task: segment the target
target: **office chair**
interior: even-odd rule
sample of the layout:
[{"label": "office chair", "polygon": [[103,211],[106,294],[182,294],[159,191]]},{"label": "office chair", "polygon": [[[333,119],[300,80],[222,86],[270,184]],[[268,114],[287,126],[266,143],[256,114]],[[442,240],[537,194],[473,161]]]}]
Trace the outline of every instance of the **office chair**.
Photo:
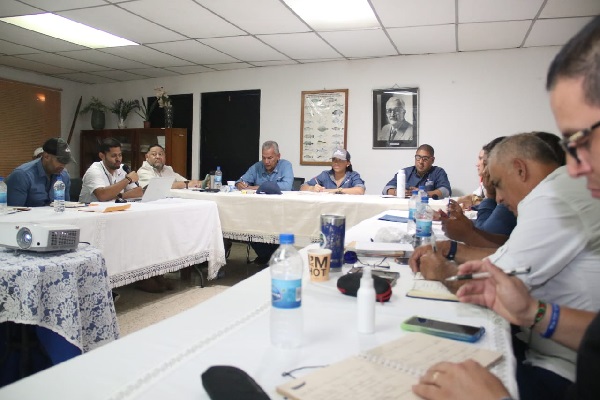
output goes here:
[{"label": "office chair", "polygon": [[305,181],[305,178],[298,177],[294,177],[292,189],[292,191],[299,191],[301,186]]}]

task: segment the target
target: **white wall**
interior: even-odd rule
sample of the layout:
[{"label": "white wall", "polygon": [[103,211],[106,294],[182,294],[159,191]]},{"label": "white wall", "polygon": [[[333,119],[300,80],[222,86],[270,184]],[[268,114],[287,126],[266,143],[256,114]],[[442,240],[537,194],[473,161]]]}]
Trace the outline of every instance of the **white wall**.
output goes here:
[{"label": "white wall", "polygon": [[[400,86],[418,86],[420,90],[420,144],[429,143],[436,149],[436,164],[446,168],[455,194],[470,192],[478,182],[474,165],[481,146],[497,136],[535,130],[557,132],[549,107],[544,87],[546,70],[558,47],[539,48],[401,57],[247,69],[109,84],[82,86],[84,101],[94,94],[109,103],[118,98],[137,98],[154,95],[154,87],[163,85],[169,94],[194,93],[193,162],[193,177],[198,175],[200,92],[261,89],[261,141],[271,139],[279,142],[282,156],[292,162],[296,176],[312,177],[327,167],[299,166],[299,159],[301,91],[328,89],[349,89],[347,149],[351,152],[354,169],[361,174],[367,185],[367,194],[377,194],[398,168],[413,164],[414,150],[372,149],[372,90]],[[141,121],[137,115],[130,115],[127,126],[141,126]],[[76,129],[90,129],[89,118],[84,118]],[[116,127],[116,117],[107,114],[107,127]],[[72,116],[62,124],[68,133]]]}]

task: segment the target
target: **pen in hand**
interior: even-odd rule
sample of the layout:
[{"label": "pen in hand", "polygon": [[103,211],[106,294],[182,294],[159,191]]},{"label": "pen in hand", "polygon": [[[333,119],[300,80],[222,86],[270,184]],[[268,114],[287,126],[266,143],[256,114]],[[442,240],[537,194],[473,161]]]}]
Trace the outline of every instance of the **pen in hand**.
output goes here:
[{"label": "pen in hand", "polygon": [[[460,275],[453,276],[445,279],[448,281],[456,281],[488,278],[492,275],[488,272],[479,272],[477,273],[472,273]],[[527,274],[531,271],[531,267],[516,269],[506,272],[507,275],[512,276],[518,275]]]}]

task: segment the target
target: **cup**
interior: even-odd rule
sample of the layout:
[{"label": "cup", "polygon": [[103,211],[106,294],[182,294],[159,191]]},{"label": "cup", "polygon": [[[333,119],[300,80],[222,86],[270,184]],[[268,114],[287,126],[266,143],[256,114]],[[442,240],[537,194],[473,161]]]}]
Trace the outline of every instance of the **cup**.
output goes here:
[{"label": "cup", "polygon": [[332,252],[330,249],[318,248],[314,248],[307,251],[308,256],[308,260],[310,272],[310,280],[316,282],[321,282],[329,280],[330,265]]},{"label": "cup", "polygon": [[230,190],[231,191],[232,191],[236,189],[235,185],[235,181],[227,181],[227,185],[229,186]]},{"label": "cup", "polygon": [[340,272],[343,265],[343,259],[345,235],[345,216],[339,215],[324,214],[320,216],[321,222],[321,247],[323,248],[330,249],[332,252],[330,264],[330,272]]}]

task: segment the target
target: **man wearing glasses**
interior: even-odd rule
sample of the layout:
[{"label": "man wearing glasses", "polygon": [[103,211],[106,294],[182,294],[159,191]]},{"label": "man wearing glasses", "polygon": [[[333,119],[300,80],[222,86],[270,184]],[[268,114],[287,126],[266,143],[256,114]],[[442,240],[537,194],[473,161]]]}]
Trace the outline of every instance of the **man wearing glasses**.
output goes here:
[{"label": "man wearing glasses", "polygon": [[398,146],[407,146],[407,142],[413,142],[413,125],[405,119],[406,110],[404,100],[397,97],[391,97],[386,103],[386,116],[389,124],[384,125],[377,136],[377,141],[381,142],[385,142],[387,147]]},{"label": "man wearing glasses", "polygon": [[[425,190],[430,198],[439,199],[446,197],[451,196],[451,185],[444,169],[433,165],[435,159],[433,147],[427,144],[423,144],[417,150],[415,156],[415,166],[404,168],[406,179],[406,191],[405,196],[410,196],[412,191],[419,188],[419,186],[425,186]],[[396,186],[397,188],[397,172],[392,179],[387,183],[382,192],[385,195],[397,195]]]}]

